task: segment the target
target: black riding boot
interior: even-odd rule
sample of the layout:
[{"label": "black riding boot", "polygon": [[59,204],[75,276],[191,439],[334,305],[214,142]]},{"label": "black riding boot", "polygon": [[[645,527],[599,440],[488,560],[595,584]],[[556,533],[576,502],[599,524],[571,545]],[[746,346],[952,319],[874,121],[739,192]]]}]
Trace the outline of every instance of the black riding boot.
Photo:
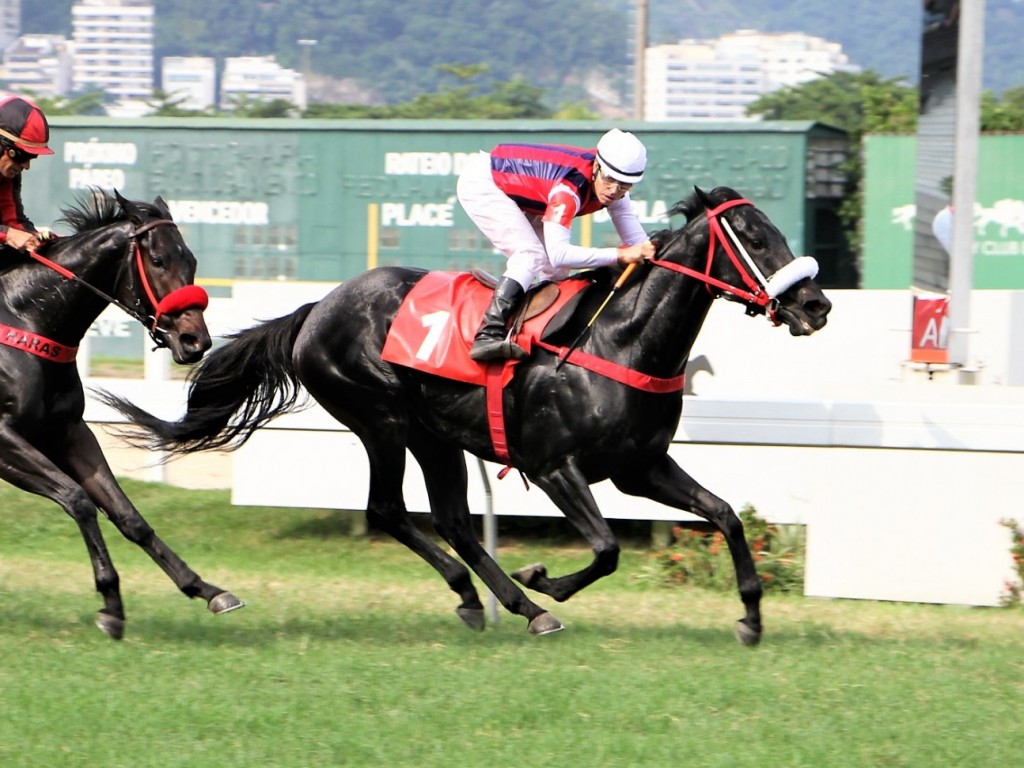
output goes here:
[{"label": "black riding boot", "polygon": [[495,288],[491,304],[484,314],[482,322],[470,351],[470,357],[477,361],[485,361],[497,359],[521,359],[527,356],[524,349],[510,340],[507,321],[524,293],[519,283],[509,277],[502,277]]}]

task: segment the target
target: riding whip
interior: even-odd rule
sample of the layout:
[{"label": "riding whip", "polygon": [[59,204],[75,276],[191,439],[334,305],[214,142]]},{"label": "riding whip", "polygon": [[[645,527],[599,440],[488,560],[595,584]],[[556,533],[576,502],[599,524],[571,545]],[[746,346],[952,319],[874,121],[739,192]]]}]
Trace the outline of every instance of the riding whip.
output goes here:
[{"label": "riding whip", "polygon": [[608,295],[599,307],[574,341],[573,341],[565,355],[560,358],[555,367],[556,372],[561,367],[571,354],[580,344],[598,317],[608,304],[617,291],[626,281],[635,269],[638,263],[634,262],[626,266],[619,278],[615,282]]}]

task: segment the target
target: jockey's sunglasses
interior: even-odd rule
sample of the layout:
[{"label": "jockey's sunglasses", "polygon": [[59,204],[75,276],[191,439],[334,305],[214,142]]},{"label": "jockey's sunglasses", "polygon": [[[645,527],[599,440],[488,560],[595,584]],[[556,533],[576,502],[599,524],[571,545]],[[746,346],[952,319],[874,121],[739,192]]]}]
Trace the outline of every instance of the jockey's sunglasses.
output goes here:
[{"label": "jockey's sunglasses", "polygon": [[597,172],[597,173],[604,183],[610,186],[614,189],[621,190],[627,192],[634,186],[632,183],[625,183],[613,178],[605,173],[599,166]]},{"label": "jockey's sunglasses", "polygon": [[27,152],[19,148],[11,146],[7,146],[6,151],[7,155],[17,164],[25,164],[37,158],[39,155]]}]

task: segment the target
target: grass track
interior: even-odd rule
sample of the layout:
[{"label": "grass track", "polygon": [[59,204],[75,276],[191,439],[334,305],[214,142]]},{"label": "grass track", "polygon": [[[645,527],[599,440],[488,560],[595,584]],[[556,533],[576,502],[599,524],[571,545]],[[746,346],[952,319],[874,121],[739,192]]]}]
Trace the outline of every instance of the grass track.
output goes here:
[{"label": "grass track", "polygon": [[[126,481],[130,494],[159,533],[206,578],[236,592],[249,607],[218,618],[178,594],[155,565],[105,525],[129,613],[127,638],[114,644],[91,625],[100,601],[92,590],[90,569],[76,527],[52,504],[0,486],[0,696],[0,765],[5,768],[70,766],[227,768],[327,766],[767,766],[1015,766],[1024,764],[1018,737],[1024,705],[1024,612],[779,597],[765,601],[765,643],[751,651],[732,639],[732,622],[742,614],[736,596],[658,587],[640,578],[648,554],[626,550],[620,572],[561,606],[544,599],[568,629],[545,639],[528,636],[523,620],[508,615],[482,635],[466,630],[452,613],[457,601],[428,566],[391,541],[345,537],[330,512],[231,508],[225,492],[189,491]],[[583,549],[519,544],[500,551],[507,569],[540,559],[560,573],[590,559]]]}]

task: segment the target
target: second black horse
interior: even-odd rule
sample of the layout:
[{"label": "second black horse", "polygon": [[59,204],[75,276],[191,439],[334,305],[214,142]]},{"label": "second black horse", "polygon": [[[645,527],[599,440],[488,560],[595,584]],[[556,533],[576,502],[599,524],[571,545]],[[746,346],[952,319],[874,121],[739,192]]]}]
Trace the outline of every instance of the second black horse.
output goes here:
[{"label": "second black horse", "polygon": [[125,615],[119,581],[96,516],[101,509],[123,535],[146,551],[186,596],[203,599],[213,613],[224,613],[244,605],[235,595],[201,579],[149,526],[118,484],[92,431],[84,421],[85,394],[75,361],[78,345],[107,304],[115,303],[146,326],[157,345],[168,348],[177,364],[197,362],[212,345],[203,314],[207,299],[204,289],[194,285],[196,261],[160,197],[153,203],[135,202],[99,190],[63,214],[77,234],[44,242],[34,255],[8,253],[0,270],[0,478],[21,489],[50,499],[60,505],[79,527],[92,564],[95,584],[104,604],[97,616],[97,626],[114,640],[124,637]]}]

